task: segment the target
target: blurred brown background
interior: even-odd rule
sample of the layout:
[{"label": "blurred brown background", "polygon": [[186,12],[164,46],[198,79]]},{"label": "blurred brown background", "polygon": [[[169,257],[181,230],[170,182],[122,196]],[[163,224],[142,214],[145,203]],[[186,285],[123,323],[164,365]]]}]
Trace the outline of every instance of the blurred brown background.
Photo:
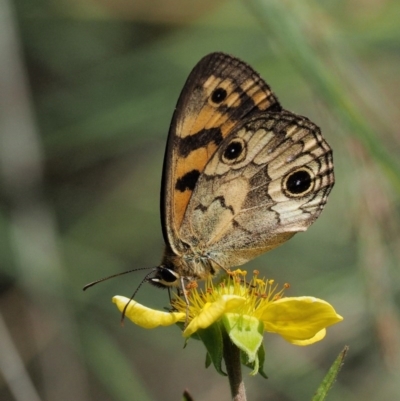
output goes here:
[{"label": "blurred brown background", "polygon": [[[300,234],[280,248],[249,263],[246,270],[259,269],[266,277],[292,284],[287,296],[312,295],[329,301],[346,320],[329,329],[326,340],[306,348],[292,346],[273,334],[265,336],[267,379],[246,376],[248,400],[309,400],[341,347],[347,344],[351,350],[329,400],[352,401],[400,398],[399,251],[400,134],[399,121],[400,2],[393,0],[344,1],[254,0],[245,1],[177,0],[0,0],[0,399],[6,401],[86,401],[179,400],[186,387],[198,401],[228,400],[228,382],[211,369],[204,369],[205,351],[200,343],[192,340],[184,351],[179,328],[172,327],[146,331],[127,322],[121,329],[120,316],[110,299],[115,294],[130,296],[144,275],[140,272],[108,281],[83,293],[81,288],[89,281],[132,268],[154,266],[160,262],[163,244],[159,218],[159,195],[163,155],[169,124],[175,104],[189,71],[202,56],[215,50],[234,54],[251,64],[270,83],[285,108],[307,116],[319,125],[334,150],[336,183],[324,214],[306,234]],[[167,304],[167,293],[145,284],[137,296],[138,301],[159,309]]]}]

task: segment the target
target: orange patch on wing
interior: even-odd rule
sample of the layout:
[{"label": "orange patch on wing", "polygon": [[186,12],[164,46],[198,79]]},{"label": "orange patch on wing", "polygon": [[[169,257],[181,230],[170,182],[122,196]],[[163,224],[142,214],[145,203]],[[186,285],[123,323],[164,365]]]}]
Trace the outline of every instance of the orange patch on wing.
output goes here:
[{"label": "orange patch on wing", "polygon": [[217,147],[214,143],[210,143],[207,147],[203,147],[192,151],[186,158],[179,158],[176,163],[175,171],[174,175],[177,179],[184,176],[188,172],[192,170],[197,170],[202,173],[206,164],[211,156],[215,151]]},{"label": "orange patch on wing", "polygon": [[[203,172],[206,165],[217,149],[217,145],[213,142],[208,143],[208,145],[191,151],[186,158],[178,158],[175,164],[174,177],[175,180],[174,185],[176,185],[177,181],[191,171],[196,170],[201,174]],[[174,200],[173,204],[174,212],[174,222],[177,229],[181,226],[185,213],[188,204],[193,191],[187,188],[184,192],[174,188]],[[222,137],[225,138],[231,131],[236,122],[235,120],[230,120],[227,117],[225,123],[220,126]],[[226,115],[220,115],[222,119]]]},{"label": "orange patch on wing", "polygon": [[271,102],[269,101],[268,97],[271,93],[272,92],[267,92],[264,90],[258,85],[254,85],[254,80],[252,79],[247,79],[241,86],[242,90],[247,93],[248,96],[252,98],[255,104],[260,110],[264,110],[271,106]]},{"label": "orange patch on wing", "polygon": [[[177,181],[191,171],[196,170],[201,173],[204,169],[205,166],[217,148],[217,147],[214,143],[210,143],[207,147],[203,147],[192,151],[186,158],[179,158],[176,163],[174,174],[175,180],[175,186]],[[176,229],[180,227],[188,204],[193,191],[188,188],[182,192],[174,187],[174,202],[173,206],[174,210],[174,220]]]},{"label": "orange patch on wing", "polygon": [[178,230],[180,226],[181,226],[185,212],[191,196],[192,192],[193,191],[186,190],[185,192],[181,192],[175,189],[174,192],[174,206],[173,204],[174,212],[174,218],[175,226]]},{"label": "orange patch on wing", "polygon": [[195,134],[205,128],[208,129],[220,126],[224,122],[228,119],[229,115],[219,113],[216,108],[209,105],[206,105],[201,111],[198,115],[195,122],[191,128],[191,134]]}]

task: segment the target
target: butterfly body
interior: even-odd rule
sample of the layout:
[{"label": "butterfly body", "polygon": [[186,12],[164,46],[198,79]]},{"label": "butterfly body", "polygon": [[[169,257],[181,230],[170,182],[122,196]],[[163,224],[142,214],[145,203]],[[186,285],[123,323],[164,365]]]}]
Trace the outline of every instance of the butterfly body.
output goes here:
[{"label": "butterfly body", "polygon": [[306,118],[284,110],[270,88],[252,68],[242,61],[222,53],[212,53],[201,60],[191,72],[178,101],[171,125],[165,154],[161,195],[162,226],[166,246],[162,262],[148,281],[159,286],[184,285],[184,281],[197,281],[214,275],[221,269],[227,270],[242,264],[288,240],[297,232],[306,230],[321,212],[334,182],[332,152],[316,125]]}]

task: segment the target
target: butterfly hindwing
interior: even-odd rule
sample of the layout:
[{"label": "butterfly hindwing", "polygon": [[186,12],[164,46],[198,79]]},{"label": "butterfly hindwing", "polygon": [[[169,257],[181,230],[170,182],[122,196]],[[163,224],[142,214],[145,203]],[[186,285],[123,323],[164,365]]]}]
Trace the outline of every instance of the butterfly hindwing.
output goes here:
[{"label": "butterfly hindwing", "polygon": [[323,138],[318,127],[307,119],[289,112],[283,111],[279,113],[260,113],[252,117],[244,119],[220,145],[218,149],[206,166],[198,181],[189,203],[179,234],[182,241],[197,244],[206,251],[207,256],[220,266],[226,268],[240,265],[269,250],[274,248],[298,232],[303,231],[317,218],[323,208],[334,181],[332,154],[330,147]]}]

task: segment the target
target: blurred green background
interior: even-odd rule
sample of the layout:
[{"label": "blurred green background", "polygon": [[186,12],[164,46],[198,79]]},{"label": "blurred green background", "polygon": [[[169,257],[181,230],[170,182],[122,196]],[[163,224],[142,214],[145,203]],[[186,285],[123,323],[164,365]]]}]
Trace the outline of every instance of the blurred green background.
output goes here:
[{"label": "blurred green background", "polygon": [[[211,368],[204,369],[205,351],[200,343],[192,340],[184,351],[179,328],[172,327],[146,331],[128,322],[121,328],[119,313],[110,300],[115,294],[130,296],[144,275],[141,271],[105,282],[83,293],[82,286],[92,280],[137,267],[155,266],[160,262],[163,244],[159,218],[159,195],[163,154],[170,120],[179,94],[192,67],[204,54],[220,50],[237,56],[251,64],[273,88],[285,108],[306,116],[318,124],[334,150],[336,183],[322,217],[305,233],[296,236],[282,247],[247,264],[247,270],[259,269],[266,277],[292,284],[287,296],[312,295],[330,301],[345,321],[329,329],[325,340],[307,348],[293,346],[273,334],[265,336],[267,379],[245,376],[249,400],[309,400],[333,360],[345,344],[350,345],[350,353],[329,399],[342,401],[400,399],[399,237],[400,145],[399,120],[400,2],[393,0],[250,0],[246,1],[200,0],[1,0],[0,5],[0,361],[0,399],[5,401],[70,400],[79,401],[178,400],[186,387],[197,401],[229,400],[228,382]],[[136,296],[139,302],[159,309],[167,304],[167,293],[145,284]]]}]

